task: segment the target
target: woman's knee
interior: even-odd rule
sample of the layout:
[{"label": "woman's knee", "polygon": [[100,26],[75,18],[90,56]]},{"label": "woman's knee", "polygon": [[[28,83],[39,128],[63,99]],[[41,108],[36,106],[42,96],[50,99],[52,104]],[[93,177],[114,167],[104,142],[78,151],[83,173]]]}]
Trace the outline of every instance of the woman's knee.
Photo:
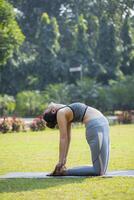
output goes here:
[{"label": "woman's knee", "polygon": [[98,176],[103,176],[105,173],[104,169],[103,171],[99,170],[100,171],[95,171],[95,175]]},{"label": "woman's knee", "polygon": [[96,176],[101,176],[105,174],[106,168],[105,166],[104,168],[104,164],[103,166],[99,161],[98,159],[95,164],[94,162],[94,167]]}]

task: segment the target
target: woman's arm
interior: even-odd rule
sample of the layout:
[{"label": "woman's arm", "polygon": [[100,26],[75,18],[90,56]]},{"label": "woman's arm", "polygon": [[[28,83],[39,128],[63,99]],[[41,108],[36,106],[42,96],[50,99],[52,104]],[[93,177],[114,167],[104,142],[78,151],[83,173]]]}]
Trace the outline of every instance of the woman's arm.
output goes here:
[{"label": "woman's arm", "polygon": [[64,111],[59,111],[57,114],[57,120],[59,128],[60,133],[59,150],[59,161],[54,170],[50,175],[62,175],[64,174],[66,159],[68,153],[70,141],[71,135],[71,124],[70,122],[69,124]]},{"label": "woman's arm", "polygon": [[66,153],[65,160],[65,164],[66,162],[66,161],[69,149],[70,145],[71,137],[71,124],[70,122],[67,126],[67,132],[68,140]]},{"label": "woman's arm", "polygon": [[64,165],[66,161],[66,158],[68,151],[70,141],[70,137],[68,133],[68,130],[71,128],[69,128],[67,120],[64,112],[62,111],[60,111],[59,113],[58,111],[57,118],[59,129],[60,134],[59,149],[59,164]]}]

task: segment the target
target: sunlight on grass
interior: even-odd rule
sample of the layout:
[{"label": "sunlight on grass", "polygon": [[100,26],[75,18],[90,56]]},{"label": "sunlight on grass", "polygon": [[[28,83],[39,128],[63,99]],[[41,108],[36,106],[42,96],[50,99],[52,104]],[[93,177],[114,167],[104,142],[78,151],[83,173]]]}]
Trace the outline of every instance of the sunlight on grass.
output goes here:
[{"label": "sunlight on grass", "polygon": [[[66,179],[34,179],[33,180],[27,179],[0,180],[0,199],[3,200],[15,199],[19,200],[30,199],[43,200],[41,199],[50,200],[56,199],[75,200],[105,199],[125,199],[130,200],[134,199],[134,178],[99,178]],[[10,172],[21,171],[25,172],[32,171],[30,172],[48,171],[52,171],[58,159],[58,143],[59,135],[57,130],[52,131],[47,129],[46,131],[37,133],[33,132],[19,133],[0,135],[0,174],[4,174]],[[134,169],[134,125],[119,125],[110,127],[111,143],[111,149],[109,166],[109,170]],[[85,139],[85,131],[83,127],[81,128],[74,128],[72,131],[72,139],[69,153],[67,166],[69,167],[88,164],[91,164],[90,151]]]}]

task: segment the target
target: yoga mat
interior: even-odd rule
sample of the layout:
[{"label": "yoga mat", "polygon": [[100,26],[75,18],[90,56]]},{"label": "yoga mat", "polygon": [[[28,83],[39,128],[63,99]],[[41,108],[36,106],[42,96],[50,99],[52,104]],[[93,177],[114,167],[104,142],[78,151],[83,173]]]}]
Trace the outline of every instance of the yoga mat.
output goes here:
[{"label": "yoga mat", "polygon": [[[46,179],[51,178],[81,178],[85,177],[89,178],[92,176],[46,176],[50,173],[46,172],[12,172],[4,175],[0,175],[0,179],[21,178],[41,178],[39,179],[48,178]],[[118,170],[120,171],[114,171],[108,172],[104,175],[99,177],[134,177],[134,170]]]}]

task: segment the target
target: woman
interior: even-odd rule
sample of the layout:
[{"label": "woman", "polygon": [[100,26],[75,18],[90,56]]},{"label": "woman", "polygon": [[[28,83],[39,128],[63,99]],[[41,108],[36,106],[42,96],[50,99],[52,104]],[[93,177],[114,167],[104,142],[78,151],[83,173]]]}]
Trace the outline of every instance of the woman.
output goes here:
[{"label": "woman", "polygon": [[[60,134],[59,151],[59,161],[51,175],[56,175],[85,176],[95,176],[104,175],[106,171],[108,163],[109,157],[109,125],[107,120],[103,115],[101,112],[94,108],[86,105],[82,103],[73,103],[69,105],[67,105],[51,103],[46,110],[43,115],[43,119],[45,120],[46,124],[49,128],[54,128],[57,124],[59,129]],[[93,166],[87,166],[77,167],[70,169],[66,169],[65,166],[67,158],[71,136],[71,123],[74,122],[81,122],[85,124],[86,130],[86,139],[89,145],[91,151],[92,161]]]}]

